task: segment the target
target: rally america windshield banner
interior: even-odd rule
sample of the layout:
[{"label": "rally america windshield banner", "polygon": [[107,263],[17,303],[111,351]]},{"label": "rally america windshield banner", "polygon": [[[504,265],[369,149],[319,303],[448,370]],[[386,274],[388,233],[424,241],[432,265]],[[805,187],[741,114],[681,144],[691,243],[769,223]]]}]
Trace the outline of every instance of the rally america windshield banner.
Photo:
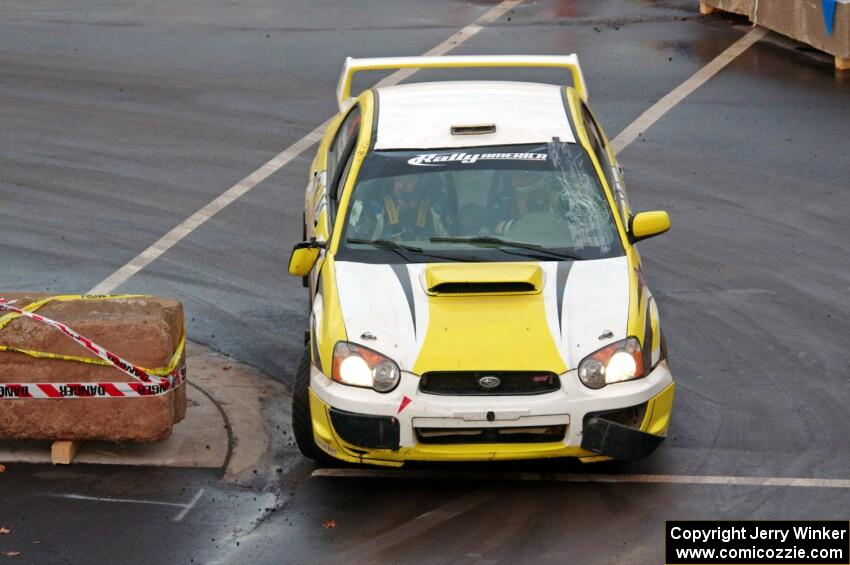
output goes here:
[{"label": "rally america windshield banner", "polygon": [[420,154],[407,160],[408,165],[421,166],[442,166],[448,163],[472,164],[478,161],[546,161],[548,158],[548,153],[544,152],[489,152],[485,153],[475,152],[453,152],[451,153],[426,153]]},{"label": "rally america windshield banner", "polygon": [[545,144],[506,146],[496,146],[443,150],[438,149],[373,151],[369,154],[359,175],[360,180],[410,174],[418,174],[428,170],[435,172],[473,170],[528,170],[549,171],[576,167],[583,168],[590,165],[581,147],[576,144],[557,141]]}]

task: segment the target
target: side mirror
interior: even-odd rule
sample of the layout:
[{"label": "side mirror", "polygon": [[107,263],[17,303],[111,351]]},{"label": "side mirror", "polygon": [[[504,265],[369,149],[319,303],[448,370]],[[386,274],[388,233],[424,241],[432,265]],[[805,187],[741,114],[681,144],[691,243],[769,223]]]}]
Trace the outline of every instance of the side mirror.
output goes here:
[{"label": "side mirror", "polygon": [[321,245],[313,240],[299,243],[294,246],[291,253],[288,271],[290,275],[304,277],[308,275],[314,266],[319,256],[320,249]]},{"label": "side mirror", "polygon": [[665,211],[652,211],[648,212],[642,212],[632,216],[629,222],[629,229],[631,241],[635,242],[659,235],[669,230],[671,226],[669,214]]}]

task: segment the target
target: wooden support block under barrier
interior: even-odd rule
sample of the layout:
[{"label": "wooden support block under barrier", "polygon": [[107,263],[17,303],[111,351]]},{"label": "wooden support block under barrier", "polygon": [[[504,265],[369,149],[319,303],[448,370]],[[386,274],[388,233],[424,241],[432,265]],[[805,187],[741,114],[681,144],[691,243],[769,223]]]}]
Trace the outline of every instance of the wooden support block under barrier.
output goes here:
[{"label": "wooden support block under barrier", "polygon": [[82,441],[64,440],[57,440],[52,443],[51,448],[51,461],[54,465],[59,464],[70,464],[77,453],[82,444]]},{"label": "wooden support block under barrier", "polygon": [[709,15],[719,10],[714,7],[709,5],[702,1],[699,1],[699,8],[700,14],[705,15]]},{"label": "wooden support block under barrier", "polygon": [[850,70],[850,58],[844,58],[836,56],[835,59],[835,69],[843,71]]}]

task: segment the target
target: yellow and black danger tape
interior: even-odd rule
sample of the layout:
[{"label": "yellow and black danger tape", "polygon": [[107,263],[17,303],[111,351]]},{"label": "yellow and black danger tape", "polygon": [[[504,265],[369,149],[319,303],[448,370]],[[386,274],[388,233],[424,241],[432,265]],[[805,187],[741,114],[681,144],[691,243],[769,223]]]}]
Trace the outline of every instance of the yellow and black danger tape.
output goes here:
[{"label": "yellow and black danger tape", "polygon": [[34,302],[20,309],[0,296],[0,309],[9,312],[0,318],[0,330],[17,318],[23,316],[54,327],[97,356],[97,358],[63,355],[8,346],[0,345],[0,351],[22,354],[41,359],[50,359],[104,366],[113,366],[133,378],[135,382],[68,383],[0,383],[0,399],[29,398],[97,398],[149,396],[163,394],[180,385],[185,379],[185,366],[182,361],[186,338],[184,330],[177,348],[167,366],[154,369],[148,369],[137,366],[96,344],[60,322],[35,314],[38,309],[53,301],[62,302],[80,300],[107,300],[143,298],[147,295],[63,295],[48,297]]}]

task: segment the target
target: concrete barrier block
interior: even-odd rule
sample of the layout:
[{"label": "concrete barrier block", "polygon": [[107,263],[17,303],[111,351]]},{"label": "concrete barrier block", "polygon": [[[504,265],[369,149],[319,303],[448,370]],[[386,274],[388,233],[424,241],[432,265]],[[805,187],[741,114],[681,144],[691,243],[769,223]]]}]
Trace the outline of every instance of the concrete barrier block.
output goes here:
[{"label": "concrete barrier block", "polygon": [[[0,439],[95,440],[151,442],[168,438],[174,424],[183,419],[186,409],[185,384],[159,396],[118,398],[0,399]],[[39,309],[37,313],[64,323],[92,341],[137,365],[152,369],[166,366],[182,340],[184,323],[182,305],[174,299],[148,297],[114,300],[51,302]],[[0,383],[61,383],[132,382],[131,377],[113,367],[50,359],[38,359],[14,352],[0,352]],[[31,319],[17,318],[0,331],[0,344],[10,346],[65,355],[95,358],[92,354],[56,329]],[[7,300],[18,300],[18,307],[43,298],[48,295],[29,293],[0,293]]]}]

